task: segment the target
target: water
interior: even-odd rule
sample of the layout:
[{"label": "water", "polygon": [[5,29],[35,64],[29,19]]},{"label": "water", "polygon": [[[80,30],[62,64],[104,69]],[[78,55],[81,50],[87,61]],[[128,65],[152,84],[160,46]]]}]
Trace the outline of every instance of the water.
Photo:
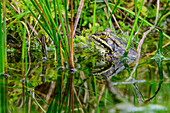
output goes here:
[{"label": "water", "polygon": [[[31,52],[31,61],[28,65],[29,69],[27,80],[27,86],[23,87],[23,83],[22,72],[22,64],[19,56],[14,58],[16,53],[8,53],[8,72],[10,76],[7,78],[8,82],[8,89],[6,93],[8,96],[8,107],[9,111],[22,112],[25,108],[32,113],[37,112],[46,112],[44,111],[53,112],[66,112],[74,110],[74,112],[80,112],[84,111],[89,112],[98,111],[98,106],[100,111],[100,112],[121,113],[133,112],[137,113],[141,113],[145,112],[150,113],[166,113],[170,112],[170,97],[169,93],[170,89],[169,74],[168,70],[170,61],[162,61],[163,77],[161,77],[158,71],[159,70],[157,64],[154,59],[146,58],[140,58],[140,62],[136,72],[135,72],[133,81],[126,81],[129,75],[128,73],[132,71],[134,64],[135,63],[131,63],[128,68],[124,68],[119,71],[118,74],[113,75],[114,71],[118,66],[114,64],[114,68],[107,67],[108,64],[96,67],[96,63],[101,64],[99,57],[98,52],[85,48],[84,47],[82,51],[79,47],[76,52],[76,57],[77,61],[75,62],[76,72],[72,73],[67,69],[62,72],[62,68],[58,68],[56,63],[54,59],[54,52],[48,52],[47,60],[43,60],[41,56],[40,51],[37,49]],[[110,69],[112,76],[94,76],[94,69],[99,72],[104,71]],[[65,63],[66,68],[68,63]],[[121,65],[118,69],[122,68]],[[106,65],[105,69],[103,67]]]}]

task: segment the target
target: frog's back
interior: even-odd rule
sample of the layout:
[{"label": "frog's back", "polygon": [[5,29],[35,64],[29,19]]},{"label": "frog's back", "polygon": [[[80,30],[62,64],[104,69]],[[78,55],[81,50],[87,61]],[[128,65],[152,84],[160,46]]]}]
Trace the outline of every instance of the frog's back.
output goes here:
[{"label": "frog's back", "polygon": [[[123,56],[124,53],[127,46],[127,44],[123,39],[116,35],[112,33],[110,33],[110,37],[114,40],[115,40],[116,44],[115,45],[115,55],[118,54],[119,56]],[[137,53],[134,47],[131,46],[129,50],[128,57],[131,59],[135,59],[137,55]]]}]

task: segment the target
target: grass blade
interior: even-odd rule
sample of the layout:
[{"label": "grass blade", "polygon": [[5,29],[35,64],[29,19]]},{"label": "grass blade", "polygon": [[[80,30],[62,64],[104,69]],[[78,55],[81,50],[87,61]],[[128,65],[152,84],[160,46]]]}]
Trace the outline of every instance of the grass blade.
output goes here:
[{"label": "grass blade", "polygon": [[158,25],[160,21],[163,16],[167,11],[168,6],[170,2],[169,0],[161,15],[156,24],[156,27]]},{"label": "grass blade", "polygon": [[96,80],[96,76],[94,76],[94,86],[96,99],[97,107],[97,112],[95,113],[100,113],[99,105],[97,92]]},{"label": "grass blade", "polygon": [[110,15],[108,20],[107,20],[106,24],[107,26],[109,22],[112,16],[112,15],[117,7],[118,3],[119,5],[120,0],[118,0],[115,5]]},{"label": "grass blade", "polygon": [[[4,10],[6,6],[5,5],[5,0],[1,0],[3,1],[0,0],[0,3],[4,4],[2,5],[0,5],[0,15],[1,13],[1,6],[3,6],[3,19],[4,21],[3,26],[4,24],[3,29],[2,26],[2,16],[0,16],[0,23],[1,21],[0,26],[0,90],[1,88],[0,93],[0,112],[3,113],[7,113],[7,102],[6,102],[7,100],[5,92],[5,83],[6,85],[5,80],[5,45],[6,31],[5,33],[6,29],[6,27],[5,12],[6,14],[5,10]],[[2,28],[3,30],[4,32],[2,33]]]},{"label": "grass blade", "polygon": [[143,1],[141,2],[139,10],[137,15],[135,19],[135,24],[134,22],[133,28],[131,32],[127,46],[125,51],[124,56],[127,56],[128,52],[129,49],[131,44],[131,40],[133,36],[133,34],[136,28],[139,15],[143,5],[144,1],[145,0],[141,0]]},{"label": "grass blade", "polygon": [[92,33],[95,33],[95,27],[96,17],[95,19],[96,11],[96,0],[95,0],[94,4],[93,17],[93,26]]},{"label": "grass blade", "polygon": [[63,31],[65,44],[66,48],[66,52],[69,53],[68,42],[66,34],[66,31],[64,27],[64,24],[61,11],[60,8],[59,2],[60,1],[56,0],[57,2],[56,1],[58,10],[59,13],[59,16],[62,28]]}]

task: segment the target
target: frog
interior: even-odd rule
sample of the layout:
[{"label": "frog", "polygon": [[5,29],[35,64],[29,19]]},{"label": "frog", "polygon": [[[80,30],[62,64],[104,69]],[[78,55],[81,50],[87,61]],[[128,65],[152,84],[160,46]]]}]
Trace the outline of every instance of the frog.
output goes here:
[{"label": "frog", "polygon": [[[104,32],[100,33],[96,33],[92,35],[92,38],[96,46],[96,47],[100,52],[100,53],[106,57],[109,56],[116,58],[118,58],[122,57],[125,51],[127,44],[127,43],[118,36],[110,32]],[[127,56],[130,59],[135,60],[137,55],[137,53],[134,47],[130,47],[129,52]]]},{"label": "frog", "polygon": [[[123,55],[124,55],[127,44],[123,39],[111,32],[106,31],[99,33],[95,33],[91,36],[96,47],[99,51],[101,55],[102,55],[104,59],[104,64],[103,67],[100,69],[93,69],[93,75],[98,76],[113,76],[117,74],[123,70],[125,68],[124,63]],[[135,48],[131,46],[130,48],[127,57],[125,58],[129,60],[126,61],[128,65],[132,63],[136,58],[137,57],[137,53]],[[100,62],[99,64],[99,61],[95,67],[102,67],[98,65],[100,65],[103,64],[103,63]]]}]

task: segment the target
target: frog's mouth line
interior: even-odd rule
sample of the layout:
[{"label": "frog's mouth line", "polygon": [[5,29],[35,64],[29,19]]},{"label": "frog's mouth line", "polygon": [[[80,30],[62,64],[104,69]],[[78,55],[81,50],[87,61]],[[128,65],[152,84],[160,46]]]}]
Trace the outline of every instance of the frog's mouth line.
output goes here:
[{"label": "frog's mouth line", "polygon": [[96,44],[100,47],[106,50],[109,50],[110,52],[114,52],[113,51],[112,47],[107,44],[106,42],[99,38],[95,38],[97,37],[94,35],[92,35],[92,38],[95,43]]}]

